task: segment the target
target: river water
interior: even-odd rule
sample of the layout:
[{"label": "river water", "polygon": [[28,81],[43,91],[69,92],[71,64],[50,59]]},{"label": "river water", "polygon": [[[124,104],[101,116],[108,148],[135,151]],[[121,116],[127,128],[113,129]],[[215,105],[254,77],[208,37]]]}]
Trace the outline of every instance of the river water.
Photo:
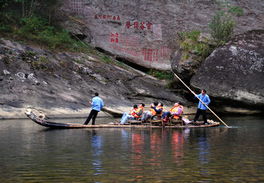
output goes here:
[{"label": "river water", "polygon": [[[224,121],[233,127],[227,128],[223,126],[204,129],[70,129],[52,130],[38,125],[29,120],[0,120],[0,183],[6,183],[17,182],[22,183],[79,182],[109,183],[138,182],[164,183],[171,182],[189,182],[210,183],[215,182],[224,183],[237,182],[241,183],[256,182],[264,182],[264,117],[225,117]],[[112,119],[99,118],[97,123],[108,122]],[[61,121],[84,121],[79,119],[73,120],[58,120]]]}]

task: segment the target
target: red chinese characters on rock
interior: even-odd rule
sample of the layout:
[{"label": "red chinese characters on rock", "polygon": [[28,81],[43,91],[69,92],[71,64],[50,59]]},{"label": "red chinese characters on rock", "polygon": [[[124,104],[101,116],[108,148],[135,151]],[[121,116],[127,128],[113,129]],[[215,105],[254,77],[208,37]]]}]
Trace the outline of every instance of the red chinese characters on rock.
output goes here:
[{"label": "red chinese characters on rock", "polygon": [[140,29],[144,30],[146,27],[145,28],[145,24],[146,23],[142,22],[140,24]]},{"label": "red chinese characters on rock", "polygon": [[171,54],[172,50],[167,47],[163,47],[159,49],[159,57],[163,59],[169,59]]},{"label": "red chinese characters on rock", "polygon": [[152,26],[153,24],[149,22],[146,23],[147,29],[151,30],[152,28]]},{"label": "red chinese characters on rock", "polygon": [[139,25],[139,23],[138,22],[134,22],[134,28],[137,29],[138,29]]},{"label": "red chinese characters on rock", "polygon": [[139,42],[140,43],[138,38],[135,36],[121,36],[120,39],[120,45],[127,47],[138,47],[140,46]]},{"label": "red chinese characters on rock", "polygon": [[168,47],[164,46],[160,48],[140,48],[140,41],[138,37],[134,36],[129,36],[123,35],[117,32],[111,32],[110,34],[109,41],[111,44],[113,49],[126,54],[136,57],[143,57],[143,60],[149,62],[156,62],[164,60],[168,60],[170,57],[171,51]]},{"label": "red chinese characters on rock", "polygon": [[116,21],[120,21],[120,19],[121,21],[120,16],[107,15],[97,14],[93,17],[96,19],[107,20]]},{"label": "red chinese characters on rock", "polygon": [[172,50],[166,47],[163,47],[159,49],[148,49],[144,48],[142,49],[142,53],[144,57],[144,61],[148,61],[152,62],[159,61],[161,59],[169,59],[170,57],[171,51]]},{"label": "red chinese characters on rock", "polygon": [[139,22],[137,21],[133,22],[127,21],[125,25],[126,28],[129,29],[131,28],[145,30],[152,30],[152,26],[153,24],[149,22],[145,23],[146,22]]},{"label": "red chinese characters on rock", "polygon": [[139,47],[140,45],[139,39],[135,36],[128,36],[120,34],[116,32],[112,32],[111,31],[110,36],[109,42],[112,43],[117,43],[121,45],[119,46],[130,47]]},{"label": "red chinese characters on rock", "polygon": [[71,10],[79,14],[82,14],[84,9],[83,6],[84,8],[84,1],[82,0],[74,0],[76,1],[72,1],[70,4],[70,8],[73,9]]},{"label": "red chinese characters on rock", "polygon": [[140,52],[131,48],[126,48],[118,45],[118,44],[114,44],[110,46],[113,48],[113,49],[122,53],[124,53],[134,57],[139,57],[141,56]]},{"label": "red chinese characters on rock", "polygon": [[111,33],[110,36],[110,42],[113,43],[118,43],[119,41],[119,34],[117,33]]},{"label": "red chinese characters on rock", "polygon": [[158,61],[158,49],[147,49],[143,48],[142,51],[142,53],[144,57],[144,61],[151,61],[149,62],[154,61]]},{"label": "red chinese characters on rock", "polygon": [[125,27],[129,29],[132,25],[131,25],[130,21],[127,21]]}]

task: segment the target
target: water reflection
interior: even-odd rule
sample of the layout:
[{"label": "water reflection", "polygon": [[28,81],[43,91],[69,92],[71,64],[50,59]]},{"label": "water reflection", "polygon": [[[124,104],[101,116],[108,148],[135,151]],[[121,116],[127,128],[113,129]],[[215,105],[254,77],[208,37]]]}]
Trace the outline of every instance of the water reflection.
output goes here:
[{"label": "water reflection", "polygon": [[[136,132],[132,133],[131,139],[132,137],[132,158],[133,162],[132,160],[134,166],[136,167],[138,167],[134,165],[142,165],[143,163],[143,158],[144,142],[144,137],[142,131],[135,131]],[[135,171],[140,171],[143,169],[135,169]]]},{"label": "water reflection", "polygon": [[41,183],[48,182],[125,182],[177,182],[226,182],[263,182],[264,152],[264,124],[262,119],[247,120],[243,118],[232,120],[236,122],[229,124],[241,127],[229,129],[224,127],[203,129],[89,129],[49,130],[29,121],[2,121],[0,124],[0,182],[10,183],[11,182],[37,182]]},{"label": "water reflection", "polygon": [[102,138],[101,136],[97,134],[96,130],[92,130],[91,134],[92,134],[91,142],[92,154],[92,162],[93,170],[95,170],[94,176],[102,173],[102,165],[101,154],[103,153],[102,146],[103,146],[102,142]]},{"label": "water reflection", "polygon": [[208,151],[210,150],[209,147],[209,143],[208,143],[205,131],[204,129],[202,135],[201,133],[199,137],[198,137],[199,153],[199,160],[201,164],[207,164],[209,162],[208,157],[210,152]]},{"label": "water reflection", "polygon": [[155,169],[159,169],[165,162],[179,164],[183,163],[184,155],[184,146],[185,140],[189,138],[190,133],[189,129],[182,130],[176,129],[149,129],[147,130],[136,130],[132,132],[131,137],[132,141],[131,146],[131,153],[132,157],[131,157],[133,165],[136,168],[133,170],[141,171],[141,165],[146,164],[146,160],[149,167],[153,167]]},{"label": "water reflection", "polygon": [[[184,136],[182,131],[177,130],[173,130],[171,134],[171,147],[174,160],[174,162],[179,163],[177,164],[182,163],[182,159],[184,155],[183,149],[184,141]],[[188,132],[187,134],[188,130],[187,132],[186,130],[185,137],[189,137],[187,136]]]},{"label": "water reflection", "polygon": [[160,159],[162,152],[163,151],[161,151],[163,147],[162,146],[162,142],[164,138],[164,131],[159,129],[152,129],[150,135],[150,154],[151,156],[149,160],[150,161],[150,165],[155,166],[160,166],[161,162],[160,163]]}]

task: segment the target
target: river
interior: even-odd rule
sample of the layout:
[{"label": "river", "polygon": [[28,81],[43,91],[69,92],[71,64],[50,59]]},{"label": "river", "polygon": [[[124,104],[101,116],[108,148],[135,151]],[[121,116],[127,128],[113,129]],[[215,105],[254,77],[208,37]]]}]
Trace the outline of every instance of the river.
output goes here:
[{"label": "river", "polygon": [[[264,182],[264,117],[226,117],[222,119],[233,128],[227,128],[223,126],[204,129],[69,129],[53,130],[38,125],[29,120],[0,120],[0,182],[5,183],[18,182],[22,183],[85,182],[103,183],[144,182],[158,183],[177,182],[189,182],[210,183],[215,182],[224,183],[237,182],[241,183],[256,182]],[[96,124],[110,122],[112,119],[99,118]],[[58,122],[67,121],[83,121],[83,119],[78,119],[57,120]]]}]

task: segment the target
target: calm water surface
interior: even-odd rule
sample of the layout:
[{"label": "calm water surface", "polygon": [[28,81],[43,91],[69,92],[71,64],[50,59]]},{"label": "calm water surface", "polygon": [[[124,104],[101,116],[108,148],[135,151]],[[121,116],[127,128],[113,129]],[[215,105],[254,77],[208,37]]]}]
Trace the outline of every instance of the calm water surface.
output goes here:
[{"label": "calm water surface", "polygon": [[[124,129],[76,129],[52,130],[38,125],[29,120],[0,120],[0,183],[21,182],[29,183],[66,182],[94,182],[98,183],[137,182],[155,182],[159,183],[176,182],[195,182],[208,183],[215,182],[224,183],[237,182],[241,183],[256,182],[264,182],[264,119],[257,117],[231,117],[223,119],[234,128],[227,129],[223,126],[214,128],[202,129]],[[101,119],[96,123],[108,122],[112,119]],[[84,121],[77,119],[72,121]]]}]

